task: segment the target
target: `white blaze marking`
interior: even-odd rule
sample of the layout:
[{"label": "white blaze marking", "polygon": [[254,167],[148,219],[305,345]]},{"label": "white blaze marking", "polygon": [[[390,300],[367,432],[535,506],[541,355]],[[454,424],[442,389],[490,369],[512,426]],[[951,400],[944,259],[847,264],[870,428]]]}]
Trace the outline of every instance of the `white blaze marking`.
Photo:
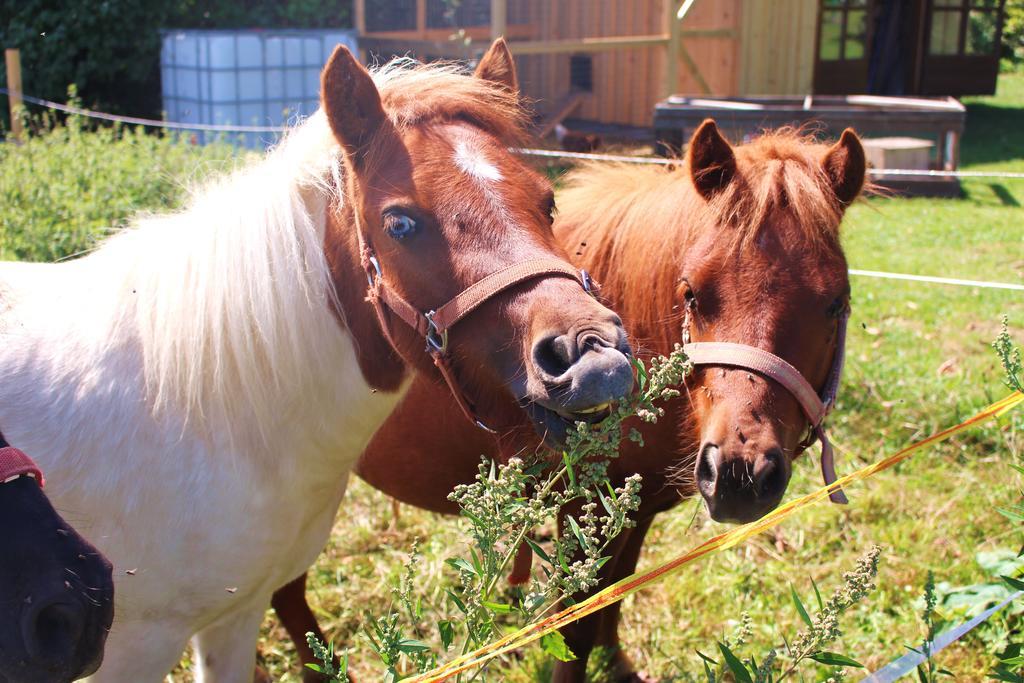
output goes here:
[{"label": "white blaze marking", "polygon": [[458,140],[455,145],[455,162],[459,169],[471,176],[482,181],[500,181],[503,177],[498,168],[487,160],[478,149],[473,149],[466,140]]}]

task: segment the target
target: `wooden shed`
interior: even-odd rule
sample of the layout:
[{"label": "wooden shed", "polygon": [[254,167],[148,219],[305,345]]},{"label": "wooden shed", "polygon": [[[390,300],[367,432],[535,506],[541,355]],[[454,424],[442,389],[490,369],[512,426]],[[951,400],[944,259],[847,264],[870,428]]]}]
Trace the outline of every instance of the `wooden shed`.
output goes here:
[{"label": "wooden shed", "polygon": [[732,96],[833,94],[932,95],[990,94],[994,92],[1005,0],[356,0],[356,24],[367,57],[411,53],[422,58],[474,58],[485,49],[492,36],[506,35],[518,62],[523,90],[542,115],[571,111],[573,117],[606,123],[651,126],[654,104],[670,94]]}]

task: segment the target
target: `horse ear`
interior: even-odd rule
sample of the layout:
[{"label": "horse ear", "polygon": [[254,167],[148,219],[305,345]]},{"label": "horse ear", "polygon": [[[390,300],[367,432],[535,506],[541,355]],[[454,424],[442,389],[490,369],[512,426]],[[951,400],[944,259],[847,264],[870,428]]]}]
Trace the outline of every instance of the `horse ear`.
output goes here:
[{"label": "horse ear", "polygon": [[480,60],[474,72],[474,76],[507,87],[511,92],[518,93],[519,87],[515,64],[510,50],[506,41],[503,37],[498,37]]},{"label": "horse ear", "polygon": [[332,131],[337,139],[356,163],[361,163],[365,155],[367,145],[386,119],[379,93],[370,75],[345,46],[338,45],[329,59],[321,75],[321,102],[326,114]]},{"label": "horse ear", "polygon": [[696,189],[701,196],[709,200],[727,186],[735,176],[736,162],[732,148],[719,131],[714,119],[705,119],[693,136],[688,147],[690,174]]},{"label": "horse ear", "polygon": [[822,161],[824,171],[836,196],[845,207],[853,202],[860,193],[864,186],[866,171],[866,161],[864,149],[858,137],[852,129],[848,128],[843,131],[839,141],[828,150]]}]

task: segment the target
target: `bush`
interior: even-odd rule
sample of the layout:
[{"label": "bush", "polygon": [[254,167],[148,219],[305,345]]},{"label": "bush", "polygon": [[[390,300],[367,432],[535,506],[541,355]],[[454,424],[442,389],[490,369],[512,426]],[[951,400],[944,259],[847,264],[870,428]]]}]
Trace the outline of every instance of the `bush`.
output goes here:
[{"label": "bush", "polygon": [[1014,64],[1024,63],[1024,0],[1008,0],[1005,6],[1005,18],[1002,36],[1002,57]]},{"label": "bush", "polygon": [[51,261],[82,252],[140,210],[161,210],[179,206],[196,177],[230,166],[236,150],[225,143],[203,147],[190,144],[187,136],[164,137],[147,134],[140,128],[104,128],[89,132],[80,118],[71,117],[66,125],[44,126],[23,145],[0,144],[0,259]]}]

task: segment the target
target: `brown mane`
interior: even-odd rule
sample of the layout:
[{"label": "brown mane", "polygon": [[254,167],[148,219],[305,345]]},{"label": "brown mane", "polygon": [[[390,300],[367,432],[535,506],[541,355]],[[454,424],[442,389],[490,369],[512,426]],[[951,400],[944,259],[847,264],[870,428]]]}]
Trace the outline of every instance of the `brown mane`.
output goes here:
[{"label": "brown mane", "polygon": [[789,128],[766,133],[750,143],[734,147],[737,164],[737,176],[710,202],[697,193],[690,175],[688,159],[673,167],[605,163],[584,165],[568,173],[558,199],[560,240],[585,263],[597,280],[611,289],[632,332],[642,340],[659,341],[664,349],[677,339],[679,315],[665,319],[665,311],[677,311],[678,260],[675,255],[684,252],[707,230],[729,230],[724,236],[736,253],[743,253],[772,222],[768,219],[778,208],[789,212],[810,249],[839,250],[838,229],[843,210],[821,165],[828,147]]},{"label": "brown mane", "polygon": [[530,120],[529,113],[522,107],[518,93],[489,80],[469,76],[462,65],[448,62],[420,63],[410,59],[398,58],[371,72],[386,114],[399,131],[418,126],[459,121],[468,122],[494,135],[507,144],[520,144],[526,137],[526,130]]}]

